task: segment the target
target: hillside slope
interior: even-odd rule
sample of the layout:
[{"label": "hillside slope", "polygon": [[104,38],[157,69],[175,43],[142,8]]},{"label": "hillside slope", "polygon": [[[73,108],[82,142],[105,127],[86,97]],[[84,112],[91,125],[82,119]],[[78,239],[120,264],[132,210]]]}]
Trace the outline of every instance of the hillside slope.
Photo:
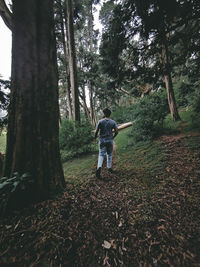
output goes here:
[{"label": "hillside slope", "polygon": [[0,225],[0,265],[19,266],[89,266],[93,267],[98,266],[199,266],[200,262],[200,158],[200,134],[178,134],[177,135],[163,136],[153,144],[137,148],[117,147],[114,162],[115,174],[110,174],[103,170],[103,180],[96,180],[95,175],[96,156],[93,160],[92,167],[87,178],[87,182],[74,185],[68,182],[66,190],[62,196],[55,200],[45,201],[1,220]]}]

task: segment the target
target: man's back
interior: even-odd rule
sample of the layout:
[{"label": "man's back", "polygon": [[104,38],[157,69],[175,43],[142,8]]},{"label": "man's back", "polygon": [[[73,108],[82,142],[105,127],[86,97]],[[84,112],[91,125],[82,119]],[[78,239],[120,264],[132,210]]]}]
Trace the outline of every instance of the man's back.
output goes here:
[{"label": "man's back", "polygon": [[101,119],[98,123],[97,128],[101,129],[100,130],[100,138],[113,138],[112,131],[112,129],[116,129],[117,127],[117,125],[115,121],[111,119],[108,118],[105,118]]}]

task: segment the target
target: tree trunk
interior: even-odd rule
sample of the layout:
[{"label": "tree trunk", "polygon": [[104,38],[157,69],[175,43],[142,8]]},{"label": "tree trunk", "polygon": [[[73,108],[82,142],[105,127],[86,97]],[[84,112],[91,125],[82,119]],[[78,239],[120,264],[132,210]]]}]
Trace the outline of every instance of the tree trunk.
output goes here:
[{"label": "tree trunk", "polygon": [[168,102],[171,116],[174,121],[180,120],[180,116],[179,116],[175,98],[174,93],[172,81],[171,76],[169,59],[168,52],[168,48],[166,42],[162,46],[161,59],[163,70],[163,74],[166,87],[167,94],[168,98]]},{"label": "tree trunk", "polygon": [[81,98],[83,102],[83,105],[82,106],[85,114],[88,119],[90,119],[90,112],[87,106],[86,99],[85,88],[83,85],[82,90],[82,95],[80,95]]},{"label": "tree trunk", "polygon": [[[90,52],[93,53],[93,18],[92,5],[92,1],[90,1],[89,6],[89,19],[88,23],[89,33],[89,44]],[[96,119],[95,113],[93,100],[94,96],[93,88],[92,83],[90,80],[88,83],[89,95],[90,109],[91,121],[93,125],[96,125],[96,122],[95,117]]]},{"label": "tree trunk", "polygon": [[70,92],[68,84],[68,81],[66,81],[67,85],[65,86],[66,90],[67,105],[68,109],[69,117],[68,115],[69,120],[72,120],[73,116],[72,109],[71,101]]},{"label": "tree trunk", "polygon": [[29,173],[34,180],[35,184],[35,196],[37,199],[46,198],[63,189],[65,183],[63,173],[60,157],[58,136],[59,124],[58,89],[57,80],[56,49],[54,32],[53,1],[49,0],[20,0],[13,0],[13,31],[12,64],[11,95],[10,103],[6,155],[5,171],[4,175],[10,177],[15,171],[20,174]]},{"label": "tree trunk", "polygon": [[71,103],[70,90],[68,81],[69,73],[69,68],[68,64],[69,58],[67,46],[65,39],[65,33],[64,20],[62,10],[62,6],[60,1],[59,4],[61,20],[61,35],[63,47],[65,59],[66,73],[66,82],[64,86],[66,90],[67,105],[69,117],[70,121],[71,120],[73,116],[72,115],[72,107]]},{"label": "tree trunk", "polygon": [[68,45],[69,53],[69,64],[70,78],[72,94],[72,101],[73,115],[73,119],[76,121],[80,121],[80,115],[79,96],[78,89],[77,74],[76,55],[75,46],[74,35],[73,16],[72,0],[66,0],[66,4],[67,10],[66,15],[67,13],[67,26],[66,24],[67,32]]}]

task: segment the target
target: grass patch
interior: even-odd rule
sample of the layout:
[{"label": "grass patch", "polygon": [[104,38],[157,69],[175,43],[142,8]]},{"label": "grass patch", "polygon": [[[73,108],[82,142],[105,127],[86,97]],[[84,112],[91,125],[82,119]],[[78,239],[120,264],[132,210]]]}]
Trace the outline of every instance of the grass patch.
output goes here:
[{"label": "grass patch", "polygon": [[92,153],[94,154],[91,154],[72,159],[64,163],[63,166],[64,173],[65,179],[68,184],[70,184],[76,188],[77,187],[81,187],[87,184],[90,180],[93,174],[92,173],[92,172],[97,161],[97,153]]},{"label": "grass patch", "polygon": [[115,143],[117,147],[117,151],[120,152],[126,151],[128,148],[132,146],[132,139],[130,134],[132,129],[132,127],[128,127],[128,128],[123,129],[119,131],[119,133],[115,139],[114,138],[115,142]]},{"label": "grass patch", "polygon": [[161,167],[162,169],[163,165],[166,155],[163,149],[159,143],[149,142],[141,142],[134,146],[127,147],[126,150],[118,150],[118,146],[117,149],[117,162],[116,160],[117,165],[124,166],[128,169],[133,169],[133,165],[136,172],[140,171],[145,172],[152,173],[157,172]]},{"label": "grass patch", "polygon": [[170,114],[168,115],[167,116],[164,121],[163,126],[162,134],[176,134],[180,132],[187,133],[193,131],[191,132],[196,132],[200,131],[200,118],[199,114],[194,113],[191,109],[185,108],[186,109],[179,110],[179,113],[181,120],[177,121],[173,121]]},{"label": "grass patch", "polygon": [[124,186],[124,192],[130,196],[138,200],[144,197],[148,199],[150,195],[160,189],[160,176],[164,177],[163,176],[164,170],[166,166],[165,160],[167,156],[164,147],[160,143],[156,142],[140,142],[132,146],[132,142],[130,134],[131,128],[126,129],[121,131],[116,139],[117,148],[117,152],[115,166],[116,171],[124,178],[120,181]]}]

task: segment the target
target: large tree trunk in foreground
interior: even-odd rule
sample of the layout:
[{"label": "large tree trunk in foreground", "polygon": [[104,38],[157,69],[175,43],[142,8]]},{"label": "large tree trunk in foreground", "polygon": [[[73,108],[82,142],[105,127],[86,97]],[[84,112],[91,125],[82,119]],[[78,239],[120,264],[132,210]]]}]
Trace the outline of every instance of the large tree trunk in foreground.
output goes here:
[{"label": "large tree trunk in foreground", "polygon": [[11,99],[9,114],[5,175],[9,177],[16,171],[20,174],[29,173],[33,178],[35,182],[35,195],[37,199],[45,198],[63,189],[64,183],[64,178],[60,158],[58,136],[59,115],[57,77],[56,52],[53,17],[53,0],[13,0],[13,33],[12,66]]},{"label": "large tree trunk in foreground", "polygon": [[172,81],[171,76],[169,59],[168,52],[168,48],[166,43],[162,45],[161,60],[163,68],[163,74],[166,88],[168,99],[168,103],[170,111],[171,116],[174,121],[180,120],[180,116],[179,116],[175,98],[174,93]]}]

